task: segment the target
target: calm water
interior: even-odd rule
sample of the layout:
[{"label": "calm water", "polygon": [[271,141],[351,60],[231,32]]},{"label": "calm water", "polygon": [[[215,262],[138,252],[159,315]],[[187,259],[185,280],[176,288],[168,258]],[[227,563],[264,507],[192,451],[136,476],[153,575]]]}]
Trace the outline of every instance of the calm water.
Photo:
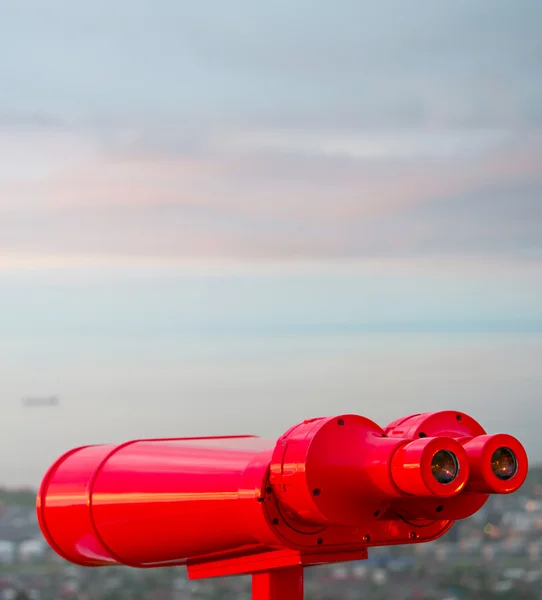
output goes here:
[{"label": "calm water", "polygon": [[[542,406],[540,396],[542,388],[542,334],[483,333],[337,333],[312,331],[303,333],[201,334],[187,333],[168,336],[106,336],[99,332],[58,336],[6,336],[0,340],[0,374],[3,411],[0,423],[0,483],[36,485],[48,464],[61,452],[74,445],[147,437],[247,433],[276,436],[298,420],[313,416],[351,412],[364,414],[383,425],[404,414],[450,408],[471,412],[492,432],[504,430],[522,438],[533,461],[542,460]],[[57,394],[61,405],[53,408],[22,408],[21,397],[30,394]]]}]

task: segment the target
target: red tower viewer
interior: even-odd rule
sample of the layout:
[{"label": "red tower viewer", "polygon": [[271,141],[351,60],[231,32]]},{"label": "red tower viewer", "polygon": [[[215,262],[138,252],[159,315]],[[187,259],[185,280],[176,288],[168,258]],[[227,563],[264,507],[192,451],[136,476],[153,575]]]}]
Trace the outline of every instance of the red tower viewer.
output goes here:
[{"label": "red tower viewer", "polygon": [[351,415],[310,419],[294,426],[275,442],[251,436],[140,440],[117,445],[84,446],[67,452],[54,463],[45,476],[38,492],[37,509],[40,526],[49,544],[60,556],[75,564],[92,567],[118,564],[141,568],[186,565],[191,579],[243,574],[253,574],[253,596],[259,600],[297,600],[303,597],[303,566],[363,559],[371,546],[419,543],[433,540],[444,534],[457,519],[467,518],[481,508],[491,494],[511,494],[524,484],[528,469],[527,454],[519,441],[508,434],[488,435],[479,423],[464,413],[445,411],[415,415],[397,420],[383,429],[366,417]]}]

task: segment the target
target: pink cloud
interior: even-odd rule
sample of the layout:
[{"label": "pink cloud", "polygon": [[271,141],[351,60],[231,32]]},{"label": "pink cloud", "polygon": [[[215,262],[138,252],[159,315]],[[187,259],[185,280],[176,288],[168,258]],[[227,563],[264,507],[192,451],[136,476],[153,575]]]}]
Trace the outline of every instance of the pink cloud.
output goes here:
[{"label": "pink cloud", "polygon": [[[378,160],[313,154],[298,155],[222,150],[189,157],[172,154],[168,157],[144,152],[79,152],[70,157],[71,147],[57,144],[52,169],[26,180],[0,177],[0,244],[9,249],[33,252],[119,254],[201,257],[226,256],[260,257],[331,256],[343,254],[350,244],[344,232],[353,222],[368,223],[372,217],[388,218],[417,204],[464,193],[489,183],[503,183],[541,173],[538,149],[536,145],[485,148],[474,155],[458,151],[450,156],[399,156],[391,150],[389,158],[379,156]],[[403,252],[408,245],[414,248],[427,237],[427,223],[421,222],[407,231],[400,230],[385,242],[388,252]],[[382,243],[379,232],[370,230],[357,245],[357,251],[372,251]],[[59,159],[67,150],[66,161]],[[42,164],[34,158],[29,164]]]},{"label": "pink cloud", "polygon": [[241,156],[212,157],[201,159],[177,158],[154,160],[152,156],[122,159],[116,157],[102,158],[80,168],[73,169],[39,184],[17,184],[6,191],[16,195],[30,190],[40,198],[42,206],[55,210],[135,210],[143,206],[189,206],[217,208],[238,213],[294,218],[342,220],[389,213],[396,209],[440,196],[460,193],[482,184],[541,172],[538,154],[527,150],[494,152],[470,163],[461,161],[390,161],[376,166],[362,161],[316,158]]}]

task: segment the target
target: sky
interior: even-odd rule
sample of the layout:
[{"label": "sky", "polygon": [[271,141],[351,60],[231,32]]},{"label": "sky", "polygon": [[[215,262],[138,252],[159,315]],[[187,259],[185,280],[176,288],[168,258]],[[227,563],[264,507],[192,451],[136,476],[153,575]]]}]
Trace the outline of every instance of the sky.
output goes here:
[{"label": "sky", "polygon": [[[220,433],[215,428],[275,435],[312,411],[363,411],[386,422],[422,407],[447,408],[450,401],[487,418],[494,427],[510,425],[542,462],[542,445],[531,423],[541,416],[539,362],[542,326],[542,81],[540,77],[542,5],[537,0],[439,3],[420,0],[415,9],[397,1],[287,2],[140,0],[80,4],[59,0],[20,0],[0,8],[0,469],[0,482],[34,483],[47,462],[72,444],[144,435]],[[57,393],[62,401],[56,413],[22,411],[21,396]],[[512,405],[518,416],[503,418]],[[44,447],[38,457],[32,439]]]}]

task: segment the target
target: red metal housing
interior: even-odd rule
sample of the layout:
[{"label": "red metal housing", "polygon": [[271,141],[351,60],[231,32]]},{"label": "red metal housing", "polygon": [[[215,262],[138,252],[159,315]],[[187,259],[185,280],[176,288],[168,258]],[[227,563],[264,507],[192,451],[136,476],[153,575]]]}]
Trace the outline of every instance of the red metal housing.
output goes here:
[{"label": "red metal housing", "polygon": [[[461,413],[447,411],[401,418],[384,429],[363,416],[345,415],[307,420],[289,429],[278,441],[264,440],[253,436],[143,440],[117,445],[84,446],[66,453],[50,468],[39,489],[37,507],[40,526],[51,547],[66,560],[85,566],[123,564],[139,568],[187,564],[191,578],[262,572],[302,565],[367,558],[367,547],[430,541],[444,534],[456,519],[470,516],[484,504],[489,493],[511,493],[523,484],[528,469],[526,452],[514,437],[503,434],[490,437],[476,421]],[[509,448],[517,460],[515,476],[505,481],[496,477],[490,459],[500,447]],[[448,483],[434,477],[434,459],[440,451],[454,455],[459,469]],[[255,586],[272,584],[264,577]],[[295,580],[297,571],[287,571]]]}]

